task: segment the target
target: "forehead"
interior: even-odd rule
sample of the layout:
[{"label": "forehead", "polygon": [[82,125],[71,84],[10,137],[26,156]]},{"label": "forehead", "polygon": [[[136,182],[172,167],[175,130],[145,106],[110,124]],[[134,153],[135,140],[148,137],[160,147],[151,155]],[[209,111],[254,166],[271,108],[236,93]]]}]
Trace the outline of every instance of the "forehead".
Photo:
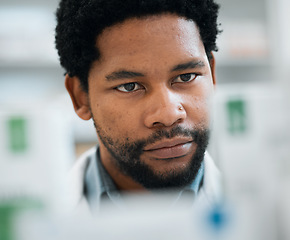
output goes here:
[{"label": "forehead", "polygon": [[119,56],[131,56],[143,54],[147,55],[151,53],[156,54],[160,53],[160,55],[165,48],[167,52],[177,52],[181,50],[195,56],[190,57],[198,57],[201,53],[204,54],[204,47],[200,37],[198,28],[194,22],[173,14],[163,14],[161,15],[157,15],[140,18],[133,18],[107,28],[99,36],[96,43],[101,55],[101,60],[107,60],[113,57]]}]

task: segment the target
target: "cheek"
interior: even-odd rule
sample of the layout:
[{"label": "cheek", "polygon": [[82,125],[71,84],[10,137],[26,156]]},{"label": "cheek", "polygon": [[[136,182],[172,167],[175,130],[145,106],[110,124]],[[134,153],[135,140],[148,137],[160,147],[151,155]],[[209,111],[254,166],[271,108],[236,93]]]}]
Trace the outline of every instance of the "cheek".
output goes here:
[{"label": "cheek", "polygon": [[130,137],[136,133],[135,129],[138,127],[138,114],[131,111],[125,105],[110,103],[103,102],[102,104],[98,104],[98,108],[92,109],[94,116],[95,121],[99,128],[100,128],[109,135],[114,136],[118,136],[127,138]]},{"label": "cheek", "polygon": [[209,121],[210,113],[210,105],[212,93],[212,90],[206,86],[199,88],[199,90],[189,95],[186,101],[187,103],[187,109],[188,116],[192,122],[193,121],[196,124],[203,124],[208,125]]},{"label": "cheek", "polygon": [[104,106],[99,108],[94,112],[94,117],[96,122],[99,126],[101,128],[107,132],[107,131],[114,132],[115,130],[115,128],[119,128],[118,124],[121,122],[122,122],[122,118],[121,114],[114,109],[112,109]]},{"label": "cheek", "polygon": [[201,97],[197,97],[197,96],[193,98],[192,97],[188,108],[189,115],[195,119],[195,120],[199,121],[200,120],[204,120],[202,119],[207,118],[209,110],[209,105],[205,99]]},{"label": "cheek", "polygon": [[98,128],[107,133],[113,131],[114,131],[113,126],[115,126],[117,122],[118,117],[116,115],[116,109],[114,108],[114,104],[113,104],[108,101],[91,98],[91,110],[93,114],[94,120]]}]

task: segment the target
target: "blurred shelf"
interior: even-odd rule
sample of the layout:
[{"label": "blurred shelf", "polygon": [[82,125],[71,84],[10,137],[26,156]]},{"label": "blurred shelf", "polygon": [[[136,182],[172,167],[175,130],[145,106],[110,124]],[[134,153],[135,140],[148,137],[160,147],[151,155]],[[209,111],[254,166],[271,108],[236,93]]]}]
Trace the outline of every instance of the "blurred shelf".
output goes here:
[{"label": "blurred shelf", "polygon": [[36,69],[34,68],[43,69],[57,69],[61,68],[60,63],[56,61],[55,62],[51,61],[34,61],[20,62],[16,61],[14,62],[0,62],[0,69],[5,69],[13,71],[15,69]]},{"label": "blurred shelf", "polygon": [[41,6],[54,8],[58,5],[59,1],[60,0],[48,0],[50,1],[44,0],[24,0],[26,1],[20,0],[1,0],[1,5],[8,6],[17,6],[15,7],[23,6],[27,7],[28,6]]},{"label": "blurred shelf", "polygon": [[269,57],[261,58],[222,58],[216,57],[216,63],[217,67],[264,67],[271,66],[272,63],[271,62],[269,59]]}]

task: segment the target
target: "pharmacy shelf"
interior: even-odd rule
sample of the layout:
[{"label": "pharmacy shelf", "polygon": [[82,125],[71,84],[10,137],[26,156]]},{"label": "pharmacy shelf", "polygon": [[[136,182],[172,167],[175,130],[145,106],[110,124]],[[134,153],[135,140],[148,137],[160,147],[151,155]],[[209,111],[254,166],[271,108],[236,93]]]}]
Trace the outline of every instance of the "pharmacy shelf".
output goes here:
[{"label": "pharmacy shelf", "polygon": [[56,70],[60,68],[60,63],[56,61],[38,61],[34,60],[36,61],[19,62],[15,61],[16,62],[8,62],[10,63],[4,62],[0,62],[0,69],[5,70],[9,70],[13,71],[15,69],[22,69],[24,70],[29,69],[33,70],[34,69],[41,69],[45,71],[46,70]]},{"label": "pharmacy shelf", "polygon": [[47,8],[51,8],[55,9],[58,4],[60,0],[48,0],[50,1],[44,0],[1,0],[1,5],[4,6],[10,6],[14,7],[25,6],[34,6],[32,7],[38,6],[42,6]]},{"label": "pharmacy shelf", "polygon": [[217,67],[224,67],[222,68],[231,67],[239,67],[239,66],[243,68],[246,67],[256,67],[271,66],[272,63],[267,59],[248,58],[244,59],[233,58],[229,58],[225,59],[216,57],[216,63]]}]

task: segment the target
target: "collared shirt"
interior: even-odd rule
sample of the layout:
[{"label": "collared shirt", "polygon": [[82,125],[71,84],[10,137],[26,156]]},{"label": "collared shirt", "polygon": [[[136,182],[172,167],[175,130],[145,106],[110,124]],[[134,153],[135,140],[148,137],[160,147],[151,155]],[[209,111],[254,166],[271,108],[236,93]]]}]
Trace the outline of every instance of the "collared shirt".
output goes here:
[{"label": "collared shirt", "polygon": [[[94,157],[90,158],[87,169],[85,173],[85,197],[86,197],[90,207],[93,212],[100,210],[102,204],[108,200],[112,203],[119,208],[123,207],[122,193],[120,192],[110,176],[104,167],[100,159],[99,149],[97,149]],[[175,204],[183,195],[191,195],[193,199],[197,194],[203,183],[204,169],[204,163],[202,163],[200,168],[196,177],[192,183],[185,187],[176,194],[176,198],[174,200]]]}]

